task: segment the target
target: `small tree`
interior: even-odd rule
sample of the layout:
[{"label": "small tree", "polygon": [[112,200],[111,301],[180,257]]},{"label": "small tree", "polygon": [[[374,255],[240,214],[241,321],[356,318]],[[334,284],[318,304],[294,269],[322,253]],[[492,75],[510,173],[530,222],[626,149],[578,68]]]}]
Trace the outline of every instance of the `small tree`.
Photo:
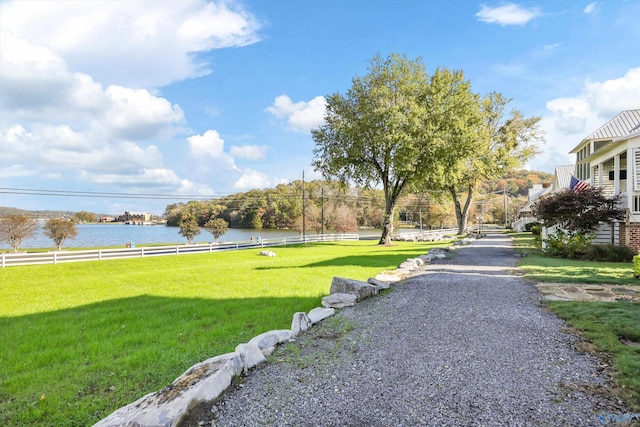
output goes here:
[{"label": "small tree", "polygon": [[212,219],[207,222],[204,226],[204,228],[211,232],[215,239],[215,242],[218,243],[219,237],[226,233],[228,230],[228,222],[221,218],[215,218],[217,219]]},{"label": "small tree", "polygon": [[34,236],[38,228],[38,224],[36,220],[23,215],[10,215],[1,219],[0,220],[0,241],[8,243],[12,247],[14,252],[18,252],[21,242],[25,239]]},{"label": "small tree", "polygon": [[59,218],[55,218],[47,221],[44,227],[44,232],[46,236],[52,239],[57,248],[58,251],[60,251],[65,240],[68,239],[74,239],[77,235],[77,229],[76,224],[72,221]]},{"label": "small tree", "polygon": [[72,220],[77,223],[93,223],[98,222],[98,216],[94,213],[86,211],[79,211],[74,214]]},{"label": "small tree", "polygon": [[605,196],[600,188],[588,187],[577,192],[566,190],[538,199],[532,209],[534,215],[547,227],[556,225],[573,234],[588,234],[596,230],[600,223],[607,223],[618,220],[623,220],[625,216],[625,211],[616,207],[620,199],[619,195],[612,198]]},{"label": "small tree", "polygon": [[192,244],[193,240],[201,231],[196,218],[192,216],[187,216],[180,221],[179,226],[180,227],[179,234],[184,237],[188,240],[188,244]]},{"label": "small tree", "polygon": [[546,237],[547,253],[552,256],[575,258],[581,256],[592,239],[591,233],[595,231],[601,223],[607,223],[618,220],[623,220],[625,216],[625,211],[616,207],[620,199],[619,195],[612,198],[605,196],[600,188],[588,187],[577,192],[566,190],[541,198],[532,206],[533,214],[547,227],[557,225],[560,229]]},{"label": "small tree", "polygon": [[357,219],[355,213],[346,206],[338,206],[335,210],[333,214],[333,228],[340,233],[344,233],[348,231],[357,231]]}]

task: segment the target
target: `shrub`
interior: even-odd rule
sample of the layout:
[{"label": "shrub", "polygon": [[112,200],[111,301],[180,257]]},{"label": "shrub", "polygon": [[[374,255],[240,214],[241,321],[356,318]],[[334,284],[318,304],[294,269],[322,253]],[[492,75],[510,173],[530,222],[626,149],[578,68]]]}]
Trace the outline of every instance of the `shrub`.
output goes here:
[{"label": "shrub", "polygon": [[542,229],[542,224],[532,223],[531,226],[528,231],[531,231],[532,234],[537,235],[541,235]]},{"label": "shrub", "polygon": [[637,255],[633,257],[633,265],[634,275],[636,278],[640,278],[640,255]]},{"label": "shrub", "polygon": [[581,259],[593,261],[616,262],[631,262],[636,254],[633,250],[626,246],[609,244],[590,244],[585,248],[585,252]]},{"label": "shrub", "polygon": [[550,256],[555,257],[578,259],[582,257],[586,252],[586,248],[592,241],[593,237],[578,233],[575,234],[566,232],[559,229],[554,233],[547,236],[545,253]]}]

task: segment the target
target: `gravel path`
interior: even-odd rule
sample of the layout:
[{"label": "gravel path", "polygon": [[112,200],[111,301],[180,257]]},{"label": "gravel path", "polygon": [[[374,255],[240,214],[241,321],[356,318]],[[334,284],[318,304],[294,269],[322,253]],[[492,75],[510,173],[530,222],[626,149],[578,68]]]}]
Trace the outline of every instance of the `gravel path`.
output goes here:
[{"label": "gravel path", "polygon": [[509,236],[490,234],[470,245],[451,251],[446,259],[436,261],[383,295],[362,302],[326,320],[273,354],[269,362],[260,366],[227,390],[218,401],[199,405],[181,425],[248,426],[495,426],[599,426],[599,413],[623,413],[621,406],[603,393],[610,381],[594,357],[573,349],[578,338],[566,332],[564,323],[541,306],[539,292],[530,284],[513,274],[516,257]]}]

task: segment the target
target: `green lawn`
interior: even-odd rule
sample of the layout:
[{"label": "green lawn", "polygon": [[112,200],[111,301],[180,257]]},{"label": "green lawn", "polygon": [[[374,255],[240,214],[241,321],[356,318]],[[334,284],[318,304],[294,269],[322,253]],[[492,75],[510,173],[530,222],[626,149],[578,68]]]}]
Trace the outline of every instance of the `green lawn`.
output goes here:
[{"label": "green lawn", "polygon": [[622,339],[640,343],[640,303],[620,301],[614,303],[600,302],[566,302],[550,301],[546,304],[579,331],[582,336],[597,346],[598,350],[604,352],[610,356],[614,371],[614,377],[619,387],[616,392],[623,396],[633,408],[635,412],[640,412],[640,348],[623,344]]},{"label": "green lawn", "polygon": [[192,365],[207,358],[234,350],[236,345],[270,329],[289,329],[293,312],[306,311],[320,305],[321,296],[328,294],[332,276],[342,276],[364,280],[386,269],[394,268],[405,259],[426,253],[435,244],[402,242],[390,247],[379,246],[369,240],[272,248],[278,255],[273,258],[259,256],[259,249],[203,254],[4,268],[0,270],[2,293],[0,307],[0,425],[22,426],[27,425],[75,426],[92,424],[116,409],[168,384]]},{"label": "green lawn", "polygon": [[[621,339],[640,342],[640,303],[619,301],[614,303],[596,302],[569,302],[547,301],[546,304],[587,339],[596,345],[598,351],[608,354],[612,361],[615,373],[615,379],[619,387],[617,392],[624,396],[636,411],[640,411],[640,348],[624,345]],[[593,283],[627,285],[636,285],[640,291],[640,281],[633,277],[632,263],[608,263],[583,261],[546,257],[540,251],[533,248],[533,239],[531,233],[512,233],[517,250],[524,255],[518,266],[525,272],[525,278],[538,282],[573,283]]]}]

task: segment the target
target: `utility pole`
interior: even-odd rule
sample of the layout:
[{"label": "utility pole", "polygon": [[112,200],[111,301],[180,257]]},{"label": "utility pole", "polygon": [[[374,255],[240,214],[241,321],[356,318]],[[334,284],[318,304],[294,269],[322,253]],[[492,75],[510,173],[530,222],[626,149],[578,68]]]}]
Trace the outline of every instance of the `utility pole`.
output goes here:
[{"label": "utility pole", "polygon": [[302,172],[302,232],[303,242],[305,242],[306,225],[305,210],[305,186],[304,169]]},{"label": "utility pole", "polygon": [[506,230],[508,226],[508,215],[507,208],[508,210],[507,201],[507,194],[506,185],[503,185],[504,205],[504,226]]},{"label": "utility pole", "polygon": [[321,234],[324,235],[324,187],[322,187],[321,190]]},{"label": "utility pole", "polygon": [[421,234],[423,231],[422,212],[422,205],[421,207],[422,196],[420,195],[418,200],[419,214],[420,230]]}]

